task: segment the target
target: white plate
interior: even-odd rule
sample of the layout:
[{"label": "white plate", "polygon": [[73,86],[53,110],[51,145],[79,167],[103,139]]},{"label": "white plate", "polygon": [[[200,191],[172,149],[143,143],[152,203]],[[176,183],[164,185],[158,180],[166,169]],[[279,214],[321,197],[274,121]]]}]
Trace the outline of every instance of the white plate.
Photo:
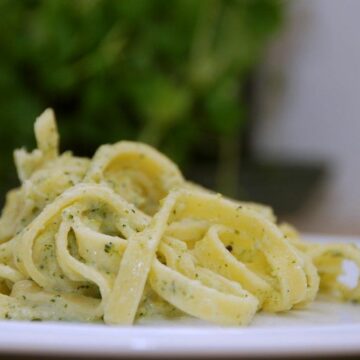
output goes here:
[{"label": "white plate", "polygon": [[[0,353],[24,354],[63,355],[104,357],[108,356],[125,357],[134,356],[138,357],[183,356],[189,355],[196,356],[276,357],[281,356],[331,355],[360,354],[360,305],[336,303],[319,299],[306,310],[294,310],[285,314],[258,314],[252,325],[246,328],[226,328],[207,324],[191,319],[184,319],[180,321],[147,323],[133,327],[113,327],[104,325],[82,324],[25,322],[5,321],[0,322]],[[360,244],[360,240],[342,237],[322,236],[307,236],[312,241],[353,241]]]}]

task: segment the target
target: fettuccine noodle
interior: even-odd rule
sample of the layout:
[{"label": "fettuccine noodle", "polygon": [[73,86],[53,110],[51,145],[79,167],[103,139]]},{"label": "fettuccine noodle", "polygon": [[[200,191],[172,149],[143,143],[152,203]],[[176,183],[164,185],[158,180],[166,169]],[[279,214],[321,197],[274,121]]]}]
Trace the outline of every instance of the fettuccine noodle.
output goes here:
[{"label": "fettuccine noodle", "polygon": [[35,121],[35,132],[38,148],[30,153],[23,149],[15,150],[15,162],[22,186],[8,192],[0,223],[0,317],[5,319],[86,321],[128,325],[142,319],[156,316],[174,318],[185,315],[224,325],[248,325],[258,311],[281,312],[304,306],[313,301],[320,290],[341,299],[358,302],[360,298],[360,284],[352,288],[340,282],[344,260],[352,261],[360,268],[360,250],[353,244],[311,244],[303,241],[291,225],[279,225],[270,208],[262,205],[231,200],[186,181],[176,165],[158,151],[144,144],[126,141],[100,147],[92,159],[75,157],[68,152],[59,155],[59,138],[53,111],[48,109]]}]

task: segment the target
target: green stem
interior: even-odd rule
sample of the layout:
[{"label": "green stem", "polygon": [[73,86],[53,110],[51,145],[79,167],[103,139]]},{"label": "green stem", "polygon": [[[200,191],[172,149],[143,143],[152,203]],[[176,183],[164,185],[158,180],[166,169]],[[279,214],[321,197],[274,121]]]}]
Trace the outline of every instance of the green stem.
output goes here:
[{"label": "green stem", "polygon": [[240,156],[241,142],[240,138],[238,134],[234,134],[232,135],[220,135],[219,140],[219,153],[217,166],[216,179],[216,190],[228,196],[235,198],[239,196],[240,165]]},{"label": "green stem", "polygon": [[164,134],[166,130],[164,126],[157,121],[149,120],[145,123],[145,124],[139,135],[138,140],[145,143],[149,144],[155,147],[159,147],[160,144],[163,138]]}]

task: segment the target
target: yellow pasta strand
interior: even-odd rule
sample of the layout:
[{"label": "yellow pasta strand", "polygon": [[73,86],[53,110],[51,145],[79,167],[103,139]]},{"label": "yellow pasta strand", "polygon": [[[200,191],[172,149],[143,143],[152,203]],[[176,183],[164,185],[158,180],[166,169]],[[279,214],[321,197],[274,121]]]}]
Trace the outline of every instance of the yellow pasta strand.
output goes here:
[{"label": "yellow pasta strand", "polygon": [[356,302],[360,301],[360,281],[354,287],[344,284],[341,279],[344,265],[348,260],[360,268],[360,250],[353,244],[313,244],[302,241],[296,230],[287,224],[278,225],[271,208],[263,205],[228,199],[185,180],[177,166],[162,154],[148,145],[126,141],[100,147],[92,159],[74,157],[71,153],[59,154],[59,139],[54,112],[48,108],[35,122],[35,134],[38,148],[29,153],[25,149],[15,150],[15,161],[22,186],[7,193],[6,202],[0,220],[0,318],[27,320],[103,321],[108,324],[129,325],[145,317],[159,316],[172,318],[185,315],[220,324],[236,326],[249,324],[258,311],[281,312],[305,306],[314,300],[320,291],[339,299]]}]

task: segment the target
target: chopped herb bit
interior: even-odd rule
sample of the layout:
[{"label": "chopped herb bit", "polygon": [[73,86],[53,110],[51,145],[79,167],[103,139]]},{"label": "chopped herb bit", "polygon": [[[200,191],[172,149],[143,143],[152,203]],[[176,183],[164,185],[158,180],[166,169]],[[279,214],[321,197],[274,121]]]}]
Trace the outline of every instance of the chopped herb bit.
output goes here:
[{"label": "chopped herb bit", "polygon": [[45,244],[44,247],[45,250],[51,250],[53,246],[52,244]]},{"label": "chopped herb bit", "polygon": [[227,245],[226,248],[230,253],[232,252],[233,248],[231,245]]},{"label": "chopped herb bit", "polygon": [[106,253],[110,253],[112,250],[113,244],[114,243],[110,242],[106,244],[105,243],[104,250]]}]

